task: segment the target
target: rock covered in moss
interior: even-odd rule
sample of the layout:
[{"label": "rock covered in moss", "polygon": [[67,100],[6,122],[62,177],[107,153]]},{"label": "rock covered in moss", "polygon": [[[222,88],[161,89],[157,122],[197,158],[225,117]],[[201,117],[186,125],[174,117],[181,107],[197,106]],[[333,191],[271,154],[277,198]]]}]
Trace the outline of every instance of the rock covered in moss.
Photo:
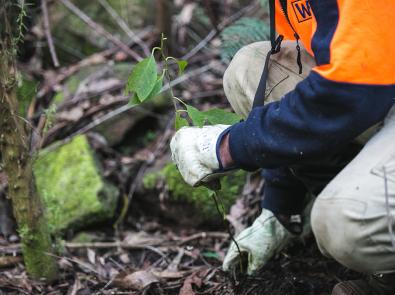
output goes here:
[{"label": "rock covered in moss", "polygon": [[[193,188],[185,182],[174,164],[167,164],[161,171],[146,174],[143,180],[144,187],[147,189],[154,189],[159,181],[164,181],[170,195],[170,203],[178,203],[191,205],[193,210],[193,217],[189,216],[196,223],[210,222],[222,218],[218,212],[213,197],[213,192],[207,188],[203,187]],[[217,197],[220,206],[225,210],[225,214],[227,214],[230,208],[234,203],[240,194],[245,183],[246,176],[246,172],[238,171],[223,178],[221,178],[221,190],[218,192]],[[181,215],[186,213],[188,215],[192,213],[187,210],[180,210],[177,206],[178,213]],[[169,207],[167,211],[171,211]]]},{"label": "rock covered in moss", "polygon": [[38,191],[45,203],[47,212],[47,218],[52,232],[63,231],[71,226],[76,227],[85,226],[93,222],[100,221],[113,217],[117,202],[118,194],[117,188],[105,182],[100,172],[100,168],[89,145],[86,136],[82,135],[74,138],[71,142],[52,151],[43,151],[38,157],[34,165],[34,170],[36,181]]}]

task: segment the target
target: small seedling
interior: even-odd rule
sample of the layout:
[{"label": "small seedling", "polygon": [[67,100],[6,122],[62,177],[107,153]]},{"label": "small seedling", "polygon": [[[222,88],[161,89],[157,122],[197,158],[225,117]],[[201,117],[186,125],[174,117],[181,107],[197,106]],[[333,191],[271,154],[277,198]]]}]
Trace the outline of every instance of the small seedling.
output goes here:
[{"label": "small seedling", "polygon": [[[130,103],[134,105],[138,105],[148,101],[162,92],[164,84],[167,83],[167,87],[170,91],[171,97],[176,112],[175,121],[175,128],[177,130],[185,126],[194,126],[203,127],[204,125],[225,124],[231,125],[239,122],[241,118],[237,114],[216,108],[213,108],[207,111],[201,111],[194,107],[187,104],[181,99],[175,96],[171,84],[172,77],[170,71],[170,66],[174,65],[178,65],[178,76],[182,76],[188,64],[187,61],[178,59],[170,56],[166,56],[165,51],[165,43],[166,39],[162,34],[160,46],[153,49],[151,55],[135,65],[128,79],[125,91],[126,95],[131,95]],[[155,59],[155,52],[159,52],[159,61]],[[160,71],[158,64],[163,65]]]}]

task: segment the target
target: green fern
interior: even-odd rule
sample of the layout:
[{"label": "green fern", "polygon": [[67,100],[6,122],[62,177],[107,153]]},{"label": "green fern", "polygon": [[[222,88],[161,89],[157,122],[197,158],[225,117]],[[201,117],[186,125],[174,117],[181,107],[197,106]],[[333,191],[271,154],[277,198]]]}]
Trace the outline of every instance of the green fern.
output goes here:
[{"label": "green fern", "polygon": [[220,51],[222,60],[226,62],[231,60],[238,50],[247,45],[258,41],[267,40],[270,38],[270,28],[268,23],[256,18],[243,17],[232,25],[226,28],[220,35],[222,42]]}]

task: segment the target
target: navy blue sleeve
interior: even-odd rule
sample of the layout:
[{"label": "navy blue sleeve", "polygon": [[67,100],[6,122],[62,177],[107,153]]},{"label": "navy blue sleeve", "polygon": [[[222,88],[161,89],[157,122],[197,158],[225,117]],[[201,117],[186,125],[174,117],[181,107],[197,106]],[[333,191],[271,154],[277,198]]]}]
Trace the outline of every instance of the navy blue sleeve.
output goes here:
[{"label": "navy blue sleeve", "polygon": [[304,184],[292,174],[289,168],[285,167],[281,167],[276,169],[263,169],[262,176],[264,177],[265,181],[263,193],[262,207],[271,211],[275,214],[285,214],[289,215],[300,214],[304,208],[307,190]]},{"label": "navy blue sleeve", "polygon": [[395,85],[366,85],[335,82],[325,79],[313,70],[307,78],[298,84],[294,91],[290,92],[280,100],[252,110],[248,118],[244,121],[232,126],[229,134],[230,152],[238,167],[250,171],[260,168],[267,168],[288,167],[292,165],[301,165],[310,163],[329,153],[334,153],[340,149],[371,126],[383,120],[395,101]]}]

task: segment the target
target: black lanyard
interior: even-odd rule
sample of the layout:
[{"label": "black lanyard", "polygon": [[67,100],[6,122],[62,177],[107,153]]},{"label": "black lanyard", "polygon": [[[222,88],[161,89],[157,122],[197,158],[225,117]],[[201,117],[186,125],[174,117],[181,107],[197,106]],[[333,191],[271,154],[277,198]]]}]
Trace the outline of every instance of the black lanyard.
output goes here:
[{"label": "black lanyard", "polygon": [[263,106],[265,98],[266,86],[268,76],[269,68],[269,63],[271,55],[278,53],[281,49],[281,43],[284,37],[281,35],[276,38],[275,12],[275,0],[269,0],[270,14],[270,33],[271,49],[267,54],[263,71],[255,96],[253,104],[253,108]]},{"label": "black lanyard", "polygon": [[[277,54],[281,49],[281,43],[284,38],[281,34],[276,38],[275,3],[276,0],[269,0],[270,16],[270,33],[271,49],[267,54],[263,71],[254,100],[253,104],[253,108],[265,105],[264,104],[269,68],[269,63],[271,55]],[[300,38],[289,19],[287,8],[287,0],[280,0],[281,8],[287,21],[292,29],[293,30],[297,45],[296,48],[298,53],[297,56],[297,63],[299,67],[299,74],[303,73],[302,72],[301,51],[299,43]]]}]

